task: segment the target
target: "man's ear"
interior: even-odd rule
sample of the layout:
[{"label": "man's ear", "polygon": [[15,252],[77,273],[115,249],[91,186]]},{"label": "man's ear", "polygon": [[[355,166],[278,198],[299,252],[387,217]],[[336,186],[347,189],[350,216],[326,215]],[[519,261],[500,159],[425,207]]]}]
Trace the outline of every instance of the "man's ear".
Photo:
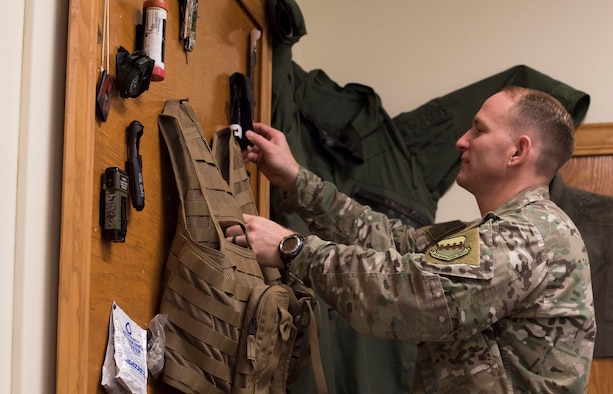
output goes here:
[{"label": "man's ear", "polygon": [[509,159],[509,165],[516,165],[521,163],[525,161],[530,153],[532,146],[532,141],[528,135],[521,135],[517,140],[515,144],[515,151]]}]

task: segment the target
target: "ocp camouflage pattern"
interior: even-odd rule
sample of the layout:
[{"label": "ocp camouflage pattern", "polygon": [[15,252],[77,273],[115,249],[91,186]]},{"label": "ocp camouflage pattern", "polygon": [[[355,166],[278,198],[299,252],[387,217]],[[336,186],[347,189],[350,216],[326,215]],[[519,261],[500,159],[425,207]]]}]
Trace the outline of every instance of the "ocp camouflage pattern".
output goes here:
[{"label": "ocp camouflage pattern", "polygon": [[414,229],[363,206],[347,197],[306,169],[301,169],[294,189],[284,201],[284,209],[298,212],[308,224],[312,232],[303,251],[292,263],[290,269],[314,287],[320,296],[362,334],[417,342],[419,350],[412,391],[416,393],[565,393],[586,392],[596,331],[589,264],[586,249],[577,228],[562,210],[550,201],[547,186],[527,189],[494,211],[440,240],[430,239],[428,228]]}]

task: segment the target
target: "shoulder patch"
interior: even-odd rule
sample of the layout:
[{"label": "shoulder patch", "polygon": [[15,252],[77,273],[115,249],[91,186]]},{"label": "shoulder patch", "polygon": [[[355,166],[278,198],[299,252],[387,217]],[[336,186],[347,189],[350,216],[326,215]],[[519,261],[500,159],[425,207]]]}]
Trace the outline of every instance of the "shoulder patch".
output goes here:
[{"label": "shoulder patch", "polygon": [[435,264],[455,264],[480,265],[479,229],[474,227],[468,230],[444,239],[437,242],[426,252],[425,257],[428,262]]}]

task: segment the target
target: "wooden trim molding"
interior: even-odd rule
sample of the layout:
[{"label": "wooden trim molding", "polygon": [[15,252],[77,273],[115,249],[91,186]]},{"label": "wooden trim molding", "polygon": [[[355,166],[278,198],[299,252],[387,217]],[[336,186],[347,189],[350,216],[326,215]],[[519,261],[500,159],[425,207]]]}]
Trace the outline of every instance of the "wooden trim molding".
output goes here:
[{"label": "wooden trim molding", "polygon": [[60,255],[58,301],[58,324],[57,343],[58,349],[56,370],[64,372],[56,375],[56,393],[87,393],[89,351],[89,317],[91,244],[92,218],[94,185],[93,168],[94,154],[95,118],[95,88],[97,80],[96,69],[92,59],[97,59],[97,24],[91,21],[98,21],[98,2],[71,0],[68,33],[65,128],[64,135],[64,155]]},{"label": "wooden trim molding", "polygon": [[576,131],[576,143],[574,156],[587,156],[608,155],[613,154],[613,123],[594,123],[590,124],[584,124],[579,126]]}]

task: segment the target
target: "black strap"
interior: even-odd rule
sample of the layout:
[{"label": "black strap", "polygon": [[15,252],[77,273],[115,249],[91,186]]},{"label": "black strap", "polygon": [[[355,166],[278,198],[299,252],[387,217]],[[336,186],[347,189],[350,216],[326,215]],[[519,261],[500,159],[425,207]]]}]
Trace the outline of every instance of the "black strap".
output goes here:
[{"label": "black strap", "polygon": [[434,225],[425,231],[433,242],[437,242],[443,239],[449,235],[458,232],[466,227],[466,223],[459,220],[455,220],[446,222]]}]

